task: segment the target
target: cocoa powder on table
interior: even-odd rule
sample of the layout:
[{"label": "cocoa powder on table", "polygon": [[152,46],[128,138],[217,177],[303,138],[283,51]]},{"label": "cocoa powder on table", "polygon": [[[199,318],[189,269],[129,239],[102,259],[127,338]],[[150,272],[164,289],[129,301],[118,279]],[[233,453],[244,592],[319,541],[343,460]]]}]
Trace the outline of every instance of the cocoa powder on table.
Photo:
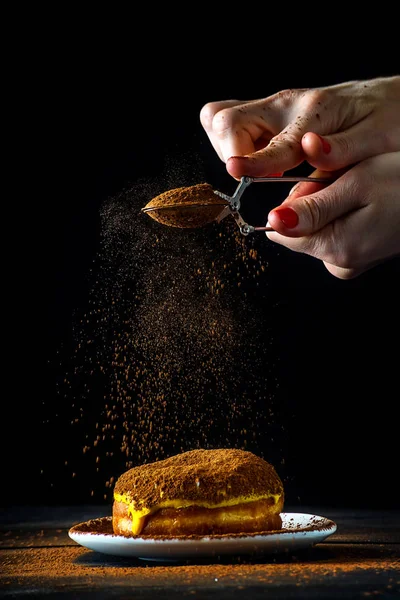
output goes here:
[{"label": "cocoa powder on table", "polygon": [[349,548],[336,544],[324,544],[304,554],[296,553],[255,559],[235,557],[223,558],[215,557],[197,561],[184,561],[172,564],[161,564],[133,559],[102,555],[75,545],[53,548],[34,548],[9,550],[1,568],[0,583],[4,589],[17,583],[19,590],[36,585],[46,589],[54,586],[87,585],[104,585],[107,580],[119,585],[129,583],[130,587],[171,585],[194,586],[198,590],[205,585],[234,585],[238,589],[254,585],[273,585],[314,586],[328,582],[333,586],[350,580],[354,586],[354,577],[368,576],[369,580],[379,578],[384,584],[385,589],[393,594],[400,590],[399,568],[400,560],[397,552],[384,546],[369,548]]}]

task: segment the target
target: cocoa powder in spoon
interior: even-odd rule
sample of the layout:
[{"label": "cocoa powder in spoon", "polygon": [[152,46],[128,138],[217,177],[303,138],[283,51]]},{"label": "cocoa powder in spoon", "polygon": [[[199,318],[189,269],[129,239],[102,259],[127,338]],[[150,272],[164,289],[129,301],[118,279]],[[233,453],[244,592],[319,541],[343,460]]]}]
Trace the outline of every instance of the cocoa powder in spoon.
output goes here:
[{"label": "cocoa powder in spoon", "polygon": [[219,215],[228,203],[216,195],[211,185],[207,183],[202,183],[186,187],[180,187],[168,190],[154,198],[141,210],[157,221],[165,225],[182,228],[195,228],[204,226],[216,220]]}]

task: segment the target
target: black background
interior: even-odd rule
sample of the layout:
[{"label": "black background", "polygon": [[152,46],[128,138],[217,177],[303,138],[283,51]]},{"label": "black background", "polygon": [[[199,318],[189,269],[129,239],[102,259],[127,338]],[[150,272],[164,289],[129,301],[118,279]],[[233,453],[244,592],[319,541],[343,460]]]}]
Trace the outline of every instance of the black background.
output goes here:
[{"label": "black background", "polygon": [[[199,111],[206,101],[231,98],[250,99],[266,96],[284,88],[323,86],[347,80],[398,73],[394,39],[389,36],[378,45],[371,34],[354,39],[352,28],[341,26],[335,37],[325,29],[314,30],[313,42],[307,43],[307,26],[290,33],[281,24],[274,40],[270,31],[258,33],[250,46],[236,29],[210,27],[203,39],[189,29],[186,36],[169,31],[163,35],[147,21],[134,20],[130,34],[122,29],[120,38],[110,38],[106,27],[91,41],[94,27],[53,27],[27,44],[14,72],[13,105],[8,120],[13,132],[10,206],[16,211],[13,222],[5,225],[8,254],[13,260],[9,283],[10,312],[4,313],[5,329],[12,329],[4,380],[3,482],[7,482],[5,504],[92,502],[86,487],[78,488],[60,466],[66,457],[80,454],[67,418],[58,418],[56,428],[49,428],[60,408],[56,385],[61,373],[54,370],[54,357],[70,343],[72,314],[87,302],[89,271],[98,250],[100,230],[99,212],[103,202],[137,179],[160,176],[167,160],[194,150],[213,184],[228,191],[231,181],[200,126]],[[389,262],[348,283],[333,278],[317,260],[271,246],[268,255],[273,298],[265,310],[276,312],[275,348],[284,427],[290,432],[278,464],[286,462],[288,503],[365,507],[396,507],[398,456],[399,266],[398,261]],[[82,460],[85,480],[96,479]]]}]

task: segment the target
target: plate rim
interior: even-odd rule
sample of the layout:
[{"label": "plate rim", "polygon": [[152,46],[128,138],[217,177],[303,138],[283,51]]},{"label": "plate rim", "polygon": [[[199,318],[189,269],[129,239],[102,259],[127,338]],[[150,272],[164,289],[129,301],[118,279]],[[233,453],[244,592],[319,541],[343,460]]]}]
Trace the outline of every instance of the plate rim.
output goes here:
[{"label": "plate rim", "polygon": [[337,531],[337,523],[330,518],[310,513],[292,512],[282,512],[280,516],[287,519],[295,517],[305,517],[309,519],[321,519],[321,524],[319,527],[315,525],[311,528],[310,526],[295,528],[284,528],[280,530],[275,530],[250,534],[213,535],[190,537],[181,536],[169,537],[127,537],[111,533],[102,533],[91,531],[75,531],[76,528],[87,523],[99,521],[105,518],[111,518],[110,514],[77,523],[69,528],[68,534],[71,539],[82,545],[79,539],[87,537],[109,542],[135,546],[139,544],[150,545],[165,543],[169,543],[191,545],[212,541],[213,543],[242,542],[266,540],[273,538],[291,538],[300,534],[304,537],[318,537],[322,534],[326,534],[325,537],[332,535]]}]

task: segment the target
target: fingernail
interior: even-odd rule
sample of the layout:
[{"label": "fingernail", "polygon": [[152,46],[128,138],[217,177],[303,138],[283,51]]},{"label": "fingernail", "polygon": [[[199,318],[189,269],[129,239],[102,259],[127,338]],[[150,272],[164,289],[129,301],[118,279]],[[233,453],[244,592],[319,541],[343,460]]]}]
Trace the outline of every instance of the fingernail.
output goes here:
[{"label": "fingernail", "polygon": [[318,134],[317,134],[322,144],[322,149],[325,154],[329,154],[331,151],[331,147],[330,143],[323,138],[323,137]]},{"label": "fingernail", "polygon": [[283,208],[278,208],[273,211],[277,214],[282,223],[289,229],[293,229],[297,226],[299,222],[299,218],[296,212],[290,207],[281,207]]}]

